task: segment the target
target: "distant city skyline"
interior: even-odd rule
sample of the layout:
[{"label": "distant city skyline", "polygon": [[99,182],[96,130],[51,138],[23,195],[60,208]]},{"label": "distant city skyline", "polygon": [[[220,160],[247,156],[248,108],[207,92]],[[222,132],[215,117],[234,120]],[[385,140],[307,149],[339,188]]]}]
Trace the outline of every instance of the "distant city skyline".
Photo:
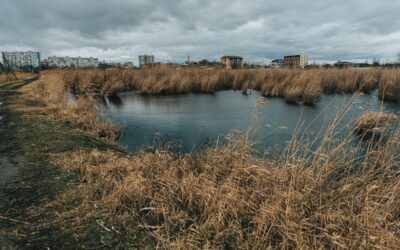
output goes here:
[{"label": "distant city skyline", "polygon": [[136,1],[120,0],[108,1],[88,0],[84,1],[76,0],[64,1],[34,0],[30,1],[14,0],[0,0],[0,24],[0,51],[40,51],[43,59],[51,56],[96,57],[100,60],[138,63],[138,56],[144,54],[153,54],[158,62],[185,62],[188,56],[195,61],[205,59],[216,61],[223,55],[240,55],[249,63],[262,63],[269,64],[273,59],[281,58],[285,55],[307,53],[310,63],[334,62],[338,60],[360,62],[378,57],[383,61],[396,60],[396,54],[400,52],[400,20],[398,16],[400,1],[393,0],[375,1],[371,0],[337,1],[288,0],[274,1],[256,0],[252,1],[226,0],[214,1],[208,0],[164,1],[158,0]]}]

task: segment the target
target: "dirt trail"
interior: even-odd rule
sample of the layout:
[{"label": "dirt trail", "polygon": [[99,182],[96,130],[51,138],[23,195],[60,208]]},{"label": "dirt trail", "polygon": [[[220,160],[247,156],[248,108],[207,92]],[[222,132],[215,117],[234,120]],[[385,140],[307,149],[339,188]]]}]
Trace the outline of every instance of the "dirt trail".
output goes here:
[{"label": "dirt trail", "polygon": [[[21,165],[11,162],[10,157],[12,141],[10,135],[12,132],[11,128],[13,127],[12,114],[9,109],[8,104],[17,94],[18,89],[23,86],[37,80],[40,76],[36,76],[29,79],[21,80],[1,85],[0,88],[0,198],[2,202],[0,205],[0,228],[6,227],[10,223],[15,223],[20,224],[19,220],[16,220],[8,216],[12,207],[9,202],[15,200],[9,195],[9,191],[15,187],[15,183],[20,183],[24,180],[20,173]],[[11,249],[19,247],[9,240],[4,233],[0,232],[0,245],[1,249]]]},{"label": "dirt trail", "polygon": [[23,86],[32,82],[40,78],[41,76],[37,75],[31,78],[8,83],[0,86],[0,139],[1,137],[0,144],[0,186],[4,185],[11,182],[15,182],[18,175],[18,169],[11,163],[8,155],[5,149],[11,144],[7,139],[9,138],[6,134],[10,132],[9,129],[14,123],[10,120],[8,116],[10,115],[8,111],[7,105],[11,98],[15,97],[18,89]]},{"label": "dirt trail", "polygon": [[98,225],[88,225],[89,229],[76,229],[70,225],[66,228],[55,223],[60,214],[72,208],[75,204],[71,202],[64,206],[54,206],[53,203],[68,190],[73,193],[80,181],[79,173],[62,170],[52,165],[49,158],[51,154],[96,148],[105,150],[110,148],[93,136],[64,121],[53,120],[48,118],[42,108],[47,106],[39,100],[33,100],[26,93],[30,91],[28,84],[33,84],[40,76],[29,79],[0,85],[0,153],[0,249],[77,249],[83,243],[77,241],[75,237],[78,234],[83,235],[86,241],[99,241],[97,231],[102,229]]}]

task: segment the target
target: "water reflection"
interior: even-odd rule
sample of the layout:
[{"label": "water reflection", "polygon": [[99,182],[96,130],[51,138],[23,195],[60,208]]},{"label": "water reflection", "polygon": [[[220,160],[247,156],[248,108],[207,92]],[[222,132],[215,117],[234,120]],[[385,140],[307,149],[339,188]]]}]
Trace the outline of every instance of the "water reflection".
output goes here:
[{"label": "water reflection", "polygon": [[212,145],[230,131],[234,129],[244,130],[251,129],[252,139],[260,143],[260,147],[268,147],[280,152],[294,135],[302,137],[311,141],[325,133],[326,128],[330,126],[335,119],[339,110],[347,111],[338,122],[337,136],[346,136],[351,130],[351,122],[355,121],[363,112],[383,110],[399,114],[399,105],[394,103],[381,103],[376,93],[354,97],[350,95],[339,95],[323,96],[316,105],[307,106],[301,105],[289,105],[279,98],[267,98],[261,97],[259,92],[253,90],[251,95],[242,95],[242,92],[228,91],[219,91],[212,95],[206,94],[171,95],[167,96],[144,96],[133,93],[121,93],[118,98],[106,98],[106,114],[109,119],[126,127],[119,141],[134,152],[149,145],[179,145],[178,149],[185,153]]}]

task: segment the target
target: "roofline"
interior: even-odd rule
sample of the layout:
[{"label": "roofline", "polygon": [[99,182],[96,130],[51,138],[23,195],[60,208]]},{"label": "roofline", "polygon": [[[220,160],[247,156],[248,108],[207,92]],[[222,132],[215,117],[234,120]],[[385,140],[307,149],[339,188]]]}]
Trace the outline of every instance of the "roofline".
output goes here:
[{"label": "roofline", "polygon": [[243,59],[243,57],[237,56],[229,56],[225,55],[227,56],[222,56],[221,59],[224,58],[232,58]]}]

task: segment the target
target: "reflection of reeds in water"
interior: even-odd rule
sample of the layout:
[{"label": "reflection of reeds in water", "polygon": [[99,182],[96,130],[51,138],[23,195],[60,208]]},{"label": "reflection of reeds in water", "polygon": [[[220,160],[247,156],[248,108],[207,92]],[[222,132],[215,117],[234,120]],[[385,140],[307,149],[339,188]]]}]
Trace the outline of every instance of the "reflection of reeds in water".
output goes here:
[{"label": "reflection of reeds in water", "polygon": [[223,69],[213,70],[194,68],[176,68],[163,66],[138,70],[111,70],[107,71],[93,70],[76,70],[66,71],[64,75],[64,82],[74,93],[94,96],[99,95],[114,94],[126,90],[135,90],[142,94],[170,94],[194,92],[212,93],[216,91],[228,89],[241,90],[245,94],[248,89],[260,90],[263,96],[272,96],[283,97],[288,102],[296,102],[302,99],[305,104],[312,104],[316,102],[321,94],[341,93],[368,92],[380,86],[380,97],[385,92],[386,99],[399,100],[399,80],[400,70],[364,69],[331,69],[309,70],[305,71],[284,69],[280,70],[227,70]]}]

